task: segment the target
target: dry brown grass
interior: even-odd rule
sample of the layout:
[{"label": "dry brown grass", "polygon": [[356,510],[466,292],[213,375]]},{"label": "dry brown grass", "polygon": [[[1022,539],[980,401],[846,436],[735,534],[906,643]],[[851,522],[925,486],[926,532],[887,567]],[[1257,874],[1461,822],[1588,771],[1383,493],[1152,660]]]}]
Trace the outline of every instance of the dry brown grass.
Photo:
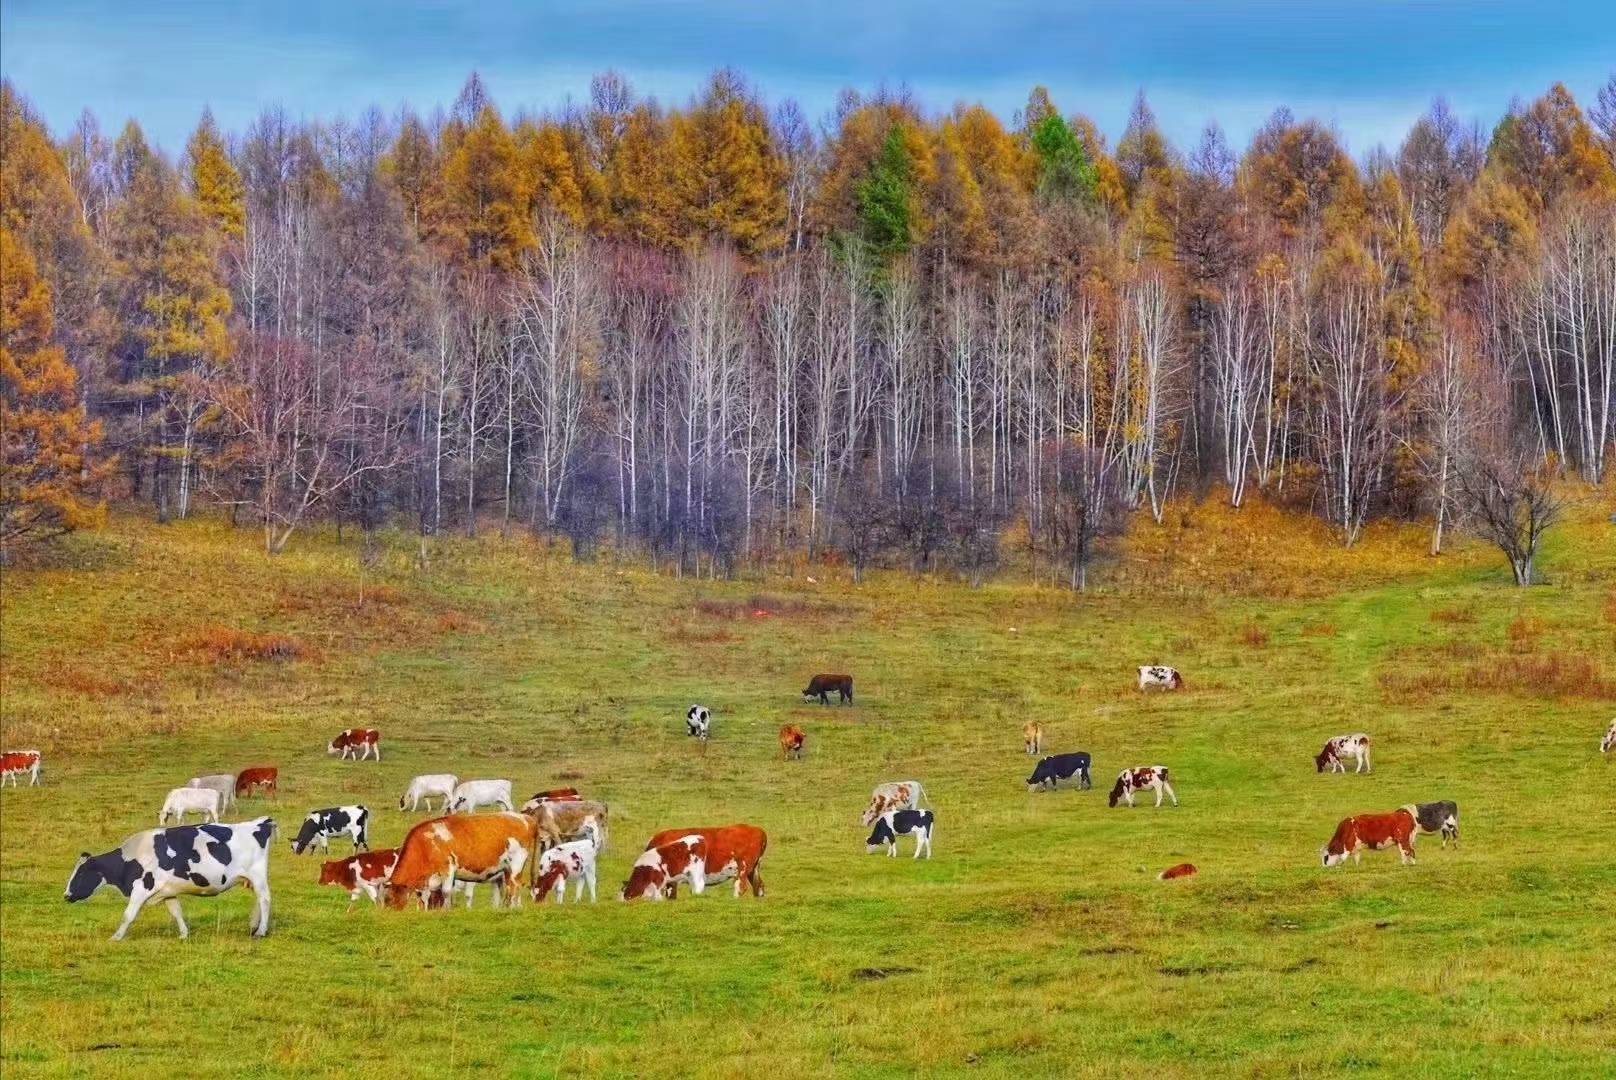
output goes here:
[{"label": "dry brown grass", "polygon": [[1478,619],[1475,610],[1469,607],[1438,608],[1431,612],[1429,617],[1431,622],[1449,624],[1473,624]]},{"label": "dry brown grass", "polygon": [[286,634],[263,633],[213,625],[200,631],[189,640],[185,652],[208,663],[258,662],[287,662],[312,658],[312,650],[298,640]]},{"label": "dry brown grass", "polygon": [[1527,616],[1518,616],[1507,625],[1507,637],[1515,651],[1531,651],[1545,631],[1546,627],[1542,620]]},{"label": "dry brown grass", "polygon": [[1269,644],[1270,634],[1266,629],[1253,620],[1244,625],[1239,632],[1238,638],[1240,642],[1251,648],[1264,648]]},{"label": "dry brown grass", "polygon": [[1594,658],[1580,653],[1556,652],[1545,655],[1510,653],[1483,653],[1480,662],[1461,667],[1448,664],[1427,664],[1415,670],[1384,671],[1378,680],[1388,699],[1403,702],[1424,701],[1438,695],[1462,692],[1478,692],[1555,699],[1616,700],[1616,682],[1606,676]]},{"label": "dry brown grass", "polygon": [[1314,637],[1333,638],[1337,636],[1338,628],[1333,622],[1321,622],[1304,626],[1301,632],[1303,636]]}]

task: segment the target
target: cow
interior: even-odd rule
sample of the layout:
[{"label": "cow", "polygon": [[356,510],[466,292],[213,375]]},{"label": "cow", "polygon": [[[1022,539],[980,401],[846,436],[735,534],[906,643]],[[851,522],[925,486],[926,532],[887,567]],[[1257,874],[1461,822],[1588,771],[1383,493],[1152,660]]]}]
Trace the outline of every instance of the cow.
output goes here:
[{"label": "cow", "polygon": [[1040,722],[1030,721],[1023,725],[1024,747],[1025,751],[1028,755],[1035,756],[1042,752],[1044,741],[1044,729]]},{"label": "cow", "polygon": [[592,904],[598,901],[596,863],[599,850],[599,834],[591,821],[586,830],[589,834],[585,838],[564,843],[544,851],[540,857],[532,889],[533,900],[540,903],[548,893],[554,890],[556,903],[563,903],[567,882],[574,882],[575,902],[581,902],[584,888],[587,884]]},{"label": "cow", "polygon": [[42,756],[38,750],[20,750],[0,752],[0,787],[9,779],[13,787],[19,786],[19,777],[26,774],[31,778],[28,786],[38,786],[41,781]]},{"label": "cow", "polygon": [[171,815],[175,824],[183,824],[186,812],[195,812],[203,815],[205,820],[215,822],[219,821],[220,796],[217,790],[187,787],[172,789],[167,796],[159,813],[158,826],[164,825]]},{"label": "cow", "polygon": [[850,675],[842,674],[821,674],[813,675],[807,688],[802,691],[804,698],[815,698],[823,705],[829,705],[829,695],[834,692],[838,694],[840,703],[851,704],[853,700],[853,680]]},{"label": "cow", "polygon": [[328,743],[327,754],[340,754],[341,760],[364,760],[370,756],[380,762],[380,732],[375,729],[345,729]]},{"label": "cow", "polygon": [[793,724],[786,724],[780,729],[779,740],[784,760],[795,758],[799,760],[803,757],[805,741],[805,732],[799,727]]},{"label": "cow", "polygon": [[583,838],[590,823],[594,825],[600,844],[604,846],[609,828],[609,811],[607,805],[601,802],[584,800],[550,801],[531,800],[523,806],[522,812],[535,818],[542,848],[547,849],[567,841]]},{"label": "cow", "polygon": [[1348,735],[1339,735],[1329,739],[1315,758],[1317,773],[1328,771],[1345,773],[1344,757],[1353,756],[1356,760],[1355,773],[1372,772],[1371,749],[1371,739],[1367,734],[1359,733]]},{"label": "cow", "polygon": [[1166,881],[1195,876],[1198,872],[1197,867],[1191,863],[1181,863],[1165,869],[1158,874],[1158,880]]},{"label": "cow", "polygon": [[1182,689],[1185,683],[1179,672],[1173,667],[1156,665],[1138,667],[1138,686],[1140,691],[1155,689],[1170,691]]},{"label": "cow", "polygon": [[1169,771],[1167,767],[1158,765],[1126,769],[1122,771],[1109,795],[1109,806],[1116,807],[1119,802],[1125,802],[1131,808],[1134,804],[1134,792],[1153,788],[1156,795],[1155,807],[1160,808],[1164,791],[1171,800],[1174,806],[1178,806],[1178,801],[1169,781]]},{"label": "cow", "polygon": [[919,859],[923,850],[927,859],[931,858],[934,823],[934,812],[930,810],[918,810],[906,809],[889,811],[878,818],[867,841],[867,853],[874,853],[885,848],[889,857],[897,857],[897,838],[901,835],[913,835],[917,839],[913,858]]},{"label": "cow", "polygon": [[310,812],[304,820],[297,836],[290,842],[293,854],[301,854],[311,849],[317,841],[322,852],[328,851],[330,837],[346,835],[352,840],[355,851],[368,850],[368,821],[370,813],[367,807],[360,805],[351,805],[321,809]]},{"label": "cow", "polygon": [[872,793],[871,801],[861,818],[861,823],[868,828],[876,819],[889,810],[904,809],[919,809],[924,795],[920,782],[911,780],[885,783],[876,786]]},{"label": "cow", "polygon": [[448,802],[447,813],[470,813],[482,806],[496,806],[505,811],[515,811],[511,781],[504,779],[482,779],[462,782],[456,785]]},{"label": "cow", "polygon": [[441,798],[440,812],[446,812],[459,780],[454,774],[423,774],[413,778],[404,794],[399,798],[399,811],[416,811],[420,805],[425,804],[427,811],[431,813],[430,798],[437,797]]},{"label": "cow", "polygon": [[[765,890],[760,871],[760,864],[767,846],[767,836],[763,829],[746,823],[714,828],[694,828],[665,830],[656,834],[646,846],[647,851],[664,846],[685,837],[699,836],[706,845],[703,874],[705,884],[734,880],[734,895],[739,898],[748,884],[756,898],[763,898]],[[667,891],[670,898],[676,895],[677,882],[670,882]]]},{"label": "cow", "polygon": [[572,787],[562,787],[564,788],[551,789],[537,793],[524,806],[524,811],[528,811],[530,807],[535,807],[542,802],[573,801],[578,801],[581,796],[577,789]]},{"label": "cow", "polygon": [[220,795],[220,810],[228,810],[236,803],[236,776],[232,774],[210,774],[191,778],[187,781],[187,787],[216,790]]},{"label": "cow", "polygon": [[1613,720],[1601,743],[1600,749],[1602,754],[1607,753],[1612,749],[1616,747],[1616,720]]},{"label": "cow", "polygon": [[1459,841],[1459,811],[1456,803],[1449,800],[1420,804],[1410,804],[1401,808],[1414,816],[1418,833],[1442,836],[1441,847],[1445,849],[1450,838],[1457,849]]},{"label": "cow", "polygon": [[650,847],[639,856],[631,868],[630,877],[619,892],[619,901],[647,898],[657,901],[675,898],[679,883],[688,883],[695,895],[703,894],[707,882],[706,863],[708,848],[706,839],[697,832],[676,838],[668,843]]},{"label": "cow", "polygon": [[243,823],[186,825],[142,831],[127,837],[119,847],[97,857],[82,852],[66,886],[64,899],[70,903],[86,900],[103,886],[112,886],[128,899],[123,919],[112,940],[122,940],[132,922],[146,906],[157,900],[166,904],[183,940],[189,933],[178,898],[184,895],[215,896],[243,883],[256,897],[250,924],[253,937],[264,937],[269,930],[270,902],[268,846],[277,831],[273,819],[264,817]]},{"label": "cow", "polygon": [[400,846],[398,861],[388,878],[385,900],[390,909],[403,909],[414,896],[424,907],[445,906],[458,882],[493,882],[496,906],[519,904],[518,878],[534,857],[538,836],[536,819],[530,814],[499,812],[485,815],[452,815],[423,821],[411,829]]},{"label": "cow", "polygon": [[1026,783],[1029,791],[1041,789],[1056,790],[1059,780],[1071,780],[1075,775],[1080,790],[1089,790],[1092,786],[1090,770],[1091,758],[1090,753],[1080,751],[1048,756],[1039,761]]},{"label": "cow", "polygon": [[356,853],[346,858],[322,863],[319,885],[338,885],[348,890],[350,900],[347,910],[350,914],[360,894],[368,896],[373,903],[379,904],[386,880],[397,862],[398,850],[390,848]]},{"label": "cow", "polygon": [[278,769],[274,767],[254,767],[243,770],[236,778],[236,794],[238,798],[244,795],[251,795],[255,788],[262,788],[270,794],[278,797]]},{"label": "cow", "polygon": [[687,736],[697,738],[705,742],[710,737],[711,719],[711,712],[707,707],[700,705],[691,705],[686,714]]},{"label": "cow", "polygon": [[1363,848],[1377,850],[1395,846],[1399,848],[1401,862],[1406,865],[1415,863],[1414,841],[1417,825],[1415,814],[1405,807],[1391,813],[1363,814],[1343,819],[1329,842],[1320,851],[1323,867],[1331,867],[1344,863],[1349,856],[1360,864]]}]

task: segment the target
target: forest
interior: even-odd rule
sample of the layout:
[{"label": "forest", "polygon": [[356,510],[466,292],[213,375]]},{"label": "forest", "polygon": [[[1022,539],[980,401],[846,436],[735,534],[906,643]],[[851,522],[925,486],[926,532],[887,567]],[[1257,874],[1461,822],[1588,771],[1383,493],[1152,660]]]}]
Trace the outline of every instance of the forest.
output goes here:
[{"label": "forest", "polygon": [[1171,145],[1141,93],[1116,144],[1037,87],[1010,122],[975,104],[936,114],[905,92],[843,93],[832,115],[815,123],[791,100],[770,104],[738,74],[720,70],[682,108],[659,105],[612,72],[594,78],[586,103],[506,116],[474,73],[450,109],[304,123],[269,107],[241,132],[224,132],[206,111],[177,159],[164,155],[132,120],[112,136],[87,112],[70,132],[49,132],[17,86],[0,89],[0,252],[4,459],[0,540],[8,554],[101,520],[108,504],[142,506],[163,523],[209,510],[256,531],[272,556],[312,526],[413,528],[422,537],[526,529],[567,542],[581,559],[607,544],[680,572],[720,576],[783,557],[942,572],[977,583],[1007,561],[1075,589],[1130,523],[1161,522],[1171,498],[1259,499],[1326,520],[1348,546],[1377,518],[1428,522],[1433,555],[1453,528],[1475,528],[1512,552],[1517,581],[1530,582],[1534,535],[1553,520],[1555,490],[1604,482],[1616,431],[1616,74],[1585,107],[1558,84],[1484,131],[1436,100],[1398,147],[1351,155],[1329,126],[1278,109],[1241,151],[1211,124],[1192,148]]}]

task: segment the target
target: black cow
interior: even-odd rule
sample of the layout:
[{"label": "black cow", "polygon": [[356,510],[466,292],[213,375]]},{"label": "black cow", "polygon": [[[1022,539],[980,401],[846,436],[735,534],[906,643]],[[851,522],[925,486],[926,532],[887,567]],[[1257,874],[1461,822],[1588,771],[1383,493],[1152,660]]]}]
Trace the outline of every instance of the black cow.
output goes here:
[{"label": "black cow", "polygon": [[913,834],[917,840],[913,858],[919,859],[923,850],[927,858],[931,858],[931,847],[934,822],[934,814],[932,810],[903,809],[886,812],[876,820],[873,831],[867,841],[867,853],[875,853],[885,847],[890,858],[897,855],[897,836]]},{"label": "black cow", "polygon": [[353,841],[355,850],[368,850],[368,821],[370,813],[366,806],[357,805],[328,808],[314,811],[307,815],[296,838],[290,842],[294,855],[309,851],[317,840],[323,853],[328,851],[330,837],[348,834]]},{"label": "black cow", "polygon": [[1437,801],[1423,804],[1411,804],[1403,808],[1414,817],[1419,832],[1425,834],[1440,834],[1442,838],[1441,846],[1445,848],[1450,838],[1457,848],[1459,840],[1459,811],[1455,801]]},{"label": "black cow", "polygon": [[1077,777],[1080,790],[1089,790],[1092,786],[1090,771],[1091,757],[1089,753],[1081,751],[1049,756],[1039,761],[1033,773],[1026,782],[1029,790],[1041,789],[1056,790],[1059,781]]},{"label": "black cow", "polygon": [[809,698],[817,698],[820,704],[829,705],[829,694],[834,692],[839,695],[839,701],[845,705],[853,702],[853,678],[848,674],[818,674],[813,676],[808,687],[802,691],[803,696]]}]

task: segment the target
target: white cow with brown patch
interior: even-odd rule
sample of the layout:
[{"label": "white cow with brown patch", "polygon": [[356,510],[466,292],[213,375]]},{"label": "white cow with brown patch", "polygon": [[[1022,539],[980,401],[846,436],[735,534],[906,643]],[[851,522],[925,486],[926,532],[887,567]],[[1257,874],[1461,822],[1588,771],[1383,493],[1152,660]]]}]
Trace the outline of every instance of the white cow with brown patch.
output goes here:
[{"label": "white cow with brown patch", "polygon": [[870,804],[860,819],[863,825],[870,826],[876,819],[893,810],[910,809],[920,809],[925,794],[919,781],[906,780],[880,784],[873,790]]}]

